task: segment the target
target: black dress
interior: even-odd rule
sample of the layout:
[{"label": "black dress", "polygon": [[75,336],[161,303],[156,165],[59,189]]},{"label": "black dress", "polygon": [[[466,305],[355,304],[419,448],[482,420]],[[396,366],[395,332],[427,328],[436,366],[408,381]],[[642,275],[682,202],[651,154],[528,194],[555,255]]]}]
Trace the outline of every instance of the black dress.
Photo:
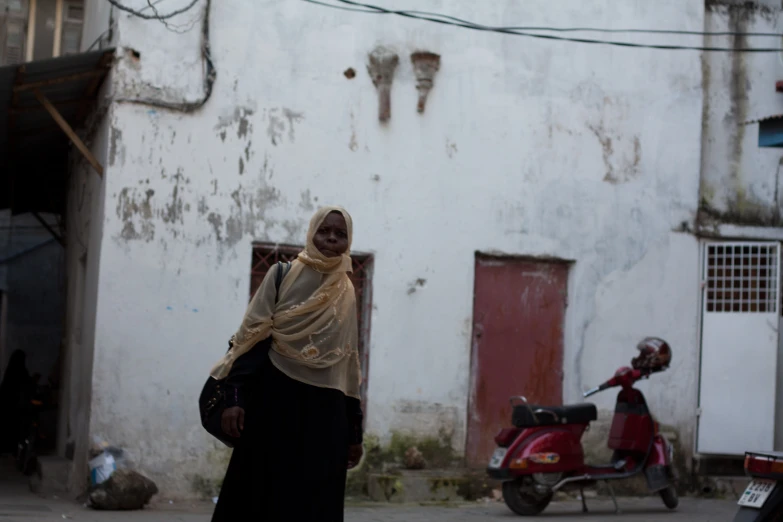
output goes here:
[{"label": "black dress", "polygon": [[245,409],[245,429],[229,463],[212,522],[342,522],[347,464],[347,446],[362,443],[362,414],[360,402],[336,390],[316,387],[291,379],[272,364],[268,356],[269,342],[264,341],[236,360],[227,381],[235,390],[232,403]]}]

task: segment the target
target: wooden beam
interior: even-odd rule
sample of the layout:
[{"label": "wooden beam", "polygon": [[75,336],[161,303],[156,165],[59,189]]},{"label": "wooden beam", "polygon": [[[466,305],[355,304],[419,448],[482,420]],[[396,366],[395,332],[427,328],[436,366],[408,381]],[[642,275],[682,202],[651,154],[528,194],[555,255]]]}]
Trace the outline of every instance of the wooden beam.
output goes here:
[{"label": "wooden beam", "polygon": [[32,90],[47,86],[70,82],[81,79],[104,75],[105,71],[101,69],[95,69],[89,71],[58,77],[36,82],[27,83],[14,87],[13,90],[15,93],[23,91]]},{"label": "wooden beam", "polygon": [[[83,103],[78,112],[75,120],[80,122],[84,120],[90,107],[90,102],[95,96],[105,77],[103,76],[95,76],[91,81],[83,95],[83,98],[88,101]],[[114,53],[106,53],[101,59],[98,64],[98,69],[106,69],[110,68],[114,60]]]},{"label": "wooden beam", "polygon": [[103,176],[103,168],[102,166],[66,121],[44,95],[38,89],[34,89],[34,93],[39,102],[44,106],[51,116],[87,160],[101,177]]}]

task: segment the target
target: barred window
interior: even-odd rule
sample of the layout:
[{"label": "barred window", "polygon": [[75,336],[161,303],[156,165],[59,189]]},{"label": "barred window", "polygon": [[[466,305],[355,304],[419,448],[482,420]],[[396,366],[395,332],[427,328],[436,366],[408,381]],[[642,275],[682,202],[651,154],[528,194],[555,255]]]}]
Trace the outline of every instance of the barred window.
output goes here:
[{"label": "barred window", "polygon": [[706,245],[706,288],[705,303],[707,312],[761,313],[776,313],[778,300],[778,245],[773,243],[718,243]]}]

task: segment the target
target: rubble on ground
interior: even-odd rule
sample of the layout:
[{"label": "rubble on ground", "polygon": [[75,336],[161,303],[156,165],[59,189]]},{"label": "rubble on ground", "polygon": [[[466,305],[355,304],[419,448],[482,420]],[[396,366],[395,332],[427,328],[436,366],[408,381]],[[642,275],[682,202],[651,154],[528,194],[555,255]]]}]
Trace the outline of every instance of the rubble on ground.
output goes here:
[{"label": "rubble on ground", "polygon": [[150,501],[153,496],[158,493],[158,488],[153,481],[133,470],[116,469],[106,481],[96,486],[94,490],[89,493],[88,504],[92,509],[113,511],[126,510],[136,510],[143,509]]},{"label": "rubble on ground", "polygon": [[406,469],[411,470],[420,470],[426,468],[426,462],[422,453],[418,448],[414,447],[410,447],[406,452],[404,456],[404,465]]}]

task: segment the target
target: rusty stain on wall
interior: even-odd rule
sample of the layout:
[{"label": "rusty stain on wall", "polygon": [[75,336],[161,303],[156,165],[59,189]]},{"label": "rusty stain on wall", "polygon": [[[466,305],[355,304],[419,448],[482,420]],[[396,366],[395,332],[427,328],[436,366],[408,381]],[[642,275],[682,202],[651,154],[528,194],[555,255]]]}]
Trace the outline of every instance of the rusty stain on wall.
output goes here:
[{"label": "rusty stain on wall", "polygon": [[641,153],[641,142],[639,136],[632,136],[630,151],[627,146],[619,151],[615,150],[615,143],[623,144],[626,140],[619,136],[612,137],[606,129],[602,121],[599,125],[588,125],[589,130],[596,136],[601,146],[603,161],[606,168],[606,173],[603,180],[612,184],[624,183],[636,178],[640,171]]},{"label": "rusty stain on wall", "polygon": [[372,81],[378,92],[379,102],[378,117],[380,122],[385,122],[389,120],[391,111],[390,92],[394,73],[399,61],[398,55],[391,50],[382,46],[377,46],[369,55],[369,59],[367,69]]},{"label": "rusty stain on wall", "polygon": [[417,106],[417,112],[422,113],[424,112],[428,95],[434,84],[434,78],[440,67],[440,55],[431,52],[423,51],[419,51],[411,54],[411,60],[417,82],[416,86],[419,96]]}]

